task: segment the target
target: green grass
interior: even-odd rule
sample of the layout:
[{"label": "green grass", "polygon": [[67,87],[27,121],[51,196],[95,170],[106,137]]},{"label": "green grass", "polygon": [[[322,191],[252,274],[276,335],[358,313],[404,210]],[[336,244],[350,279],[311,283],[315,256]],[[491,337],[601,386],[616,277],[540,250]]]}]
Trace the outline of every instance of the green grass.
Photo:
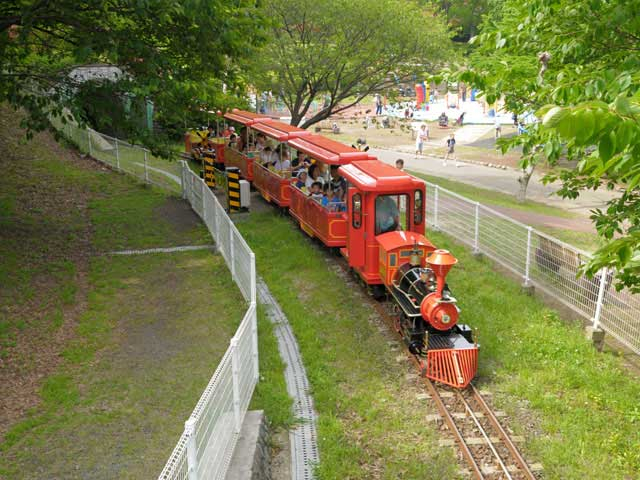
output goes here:
[{"label": "green grass", "polygon": [[517,283],[492,270],[490,261],[475,259],[468,250],[454,244],[443,235],[429,234],[437,245],[451,249],[461,261],[452,271],[449,282],[459,300],[465,321],[479,328],[482,347],[479,376],[482,386],[498,393],[495,401],[517,419],[515,430],[528,436],[527,448],[531,456],[544,464],[546,478],[628,478],[640,469],[640,437],[637,420],[628,415],[636,409],[640,391],[640,383],[625,372],[618,358],[608,354],[599,354],[585,339],[581,327],[561,321],[556,312],[545,307],[540,301],[522,294]]},{"label": "green grass", "polygon": [[[437,246],[448,248],[461,260],[451,273],[449,282],[461,307],[463,321],[479,329],[481,346],[478,385],[494,392],[494,403],[509,414],[508,426],[526,437],[525,452],[530,460],[543,462],[546,478],[632,478],[640,471],[639,382],[628,375],[617,356],[597,353],[585,338],[580,326],[563,322],[556,313],[536,299],[521,293],[520,285],[494,270],[490,261],[473,257],[467,249],[455,244],[442,234],[429,234]],[[435,447],[435,436],[422,416],[430,408],[425,404],[416,405],[400,383],[394,356],[367,317],[372,313],[353,292],[355,285],[348,285],[332,271],[324,256],[289,221],[269,212],[251,214],[251,219],[238,225],[257,255],[258,268],[285,311],[298,339],[318,410],[321,464],[318,470],[319,478],[368,478],[379,464],[382,478],[452,478],[442,469],[448,455]],[[425,448],[437,458],[424,457]],[[424,465],[433,461],[428,474]]]},{"label": "green grass", "polygon": [[[206,251],[128,257],[101,257],[92,261],[91,274],[92,289],[87,310],[80,318],[76,337],[63,354],[65,361],[56,374],[46,379],[41,389],[42,404],[10,431],[2,447],[1,467],[12,473],[12,478],[30,478],[43,470],[48,478],[68,478],[79,473],[107,478],[142,478],[159,472],[183,429],[183,424],[199,398],[243,315],[246,307],[221,257]],[[211,312],[226,312],[212,318]]]},{"label": "green grass", "polygon": [[319,479],[355,478],[454,478],[456,469],[451,450],[437,448],[437,433],[424,419],[430,408],[414,396],[421,391],[413,381],[405,380],[405,374],[413,371],[408,365],[395,363],[394,357],[399,354],[386,343],[394,338],[379,332],[370,316],[372,312],[358,287],[347,285],[340,275],[331,269],[323,253],[314,247],[289,220],[268,210],[264,213],[255,213],[237,225],[257,256],[257,268],[278,300],[295,331],[311,386],[316,408],[319,413],[318,434],[321,462],[317,472]]},{"label": "green grass", "polygon": [[[473,201],[477,201],[489,207],[494,206],[499,206],[521,211],[567,219],[578,218],[576,214],[565,210],[529,200],[519,203],[513,196],[492,190],[477,187],[447,179],[414,172],[409,172],[413,175],[463,196]],[[596,233],[578,231],[568,228],[551,227],[539,224],[533,220],[527,223],[535,228],[577,248],[591,252],[601,246],[602,241]]]},{"label": "green grass", "polygon": [[[124,249],[211,243],[206,230],[185,203],[154,188],[145,187],[133,179],[93,166],[89,160],[75,160],[42,135],[34,142],[18,143],[21,132],[4,111],[0,111],[0,149],[5,150],[4,175],[0,180],[0,283],[0,358],[20,376],[39,366],[39,347],[48,345],[61,332],[67,332],[63,342],[56,343],[51,362],[35,390],[40,402],[12,422],[0,445],[0,478],[146,478],[158,474],[165,463],[247,308],[222,258],[207,250],[168,254],[108,256],[103,252]],[[261,375],[270,382],[261,387],[253,403],[267,410],[276,426],[289,425],[292,420],[275,339],[269,337],[272,326],[260,315]],[[19,358],[16,344],[26,353]],[[39,186],[35,196],[32,185]]]},{"label": "green grass", "polygon": [[410,174],[420,178],[475,201],[482,203],[488,206],[494,205],[506,207],[527,212],[531,212],[563,218],[576,218],[575,214],[559,208],[529,200],[522,202],[518,202],[514,196],[496,191],[473,186],[468,184],[455,181],[443,178],[410,171]]}]

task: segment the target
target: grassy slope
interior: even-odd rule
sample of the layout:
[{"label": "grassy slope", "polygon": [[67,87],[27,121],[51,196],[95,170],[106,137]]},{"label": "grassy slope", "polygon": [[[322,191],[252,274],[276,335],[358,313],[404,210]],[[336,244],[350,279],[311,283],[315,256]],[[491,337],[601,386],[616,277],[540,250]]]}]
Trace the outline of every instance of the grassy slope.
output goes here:
[{"label": "grassy slope", "polygon": [[[64,152],[53,151],[40,141],[15,147],[28,164],[19,164],[15,170],[5,169],[2,192],[0,221],[5,233],[25,224],[38,225],[48,219],[37,211],[22,212],[19,190],[46,179],[46,188],[86,196],[88,216],[77,215],[73,208],[59,208],[58,216],[49,219],[52,227],[37,229],[20,241],[2,242],[1,276],[16,283],[9,296],[18,304],[41,298],[33,278],[51,277],[53,295],[47,295],[46,314],[38,324],[20,328],[24,321],[5,308],[2,320],[5,341],[18,343],[38,330],[59,328],[60,305],[67,301],[81,309],[70,337],[60,346],[61,363],[42,381],[37,393],[41,401],[10,429],[0,447],[0,478],[143,478],[159,473],[182,430],[188,416],[212,374],[246,308],[222,258],[205,251],[125,257],[98,256],[102,252],[122,249],[211,243],[206,232],[184,205],[182,215],[167,218],[179,202],[154,189],[145,188],[126,177],[90,167],[88,162],[70,162]],[[280,425],[289,421],[288,404],[274,339],[263,334],[261,363],[265,379],[276,379],[261,388],[255,402],[266,404]],[[90,245],[84,245],[83,256],[94,255],[89,259],[86,291],[80,292],[73,261],[57,259],[82,246],[74,239],[88,228]],[[259,323],[260,332],[269,332],[271,327],[263,318]],[[16,354],[8,346],[5,355]],[[185,213],[191,221],[183,222]]]},{"label": "grassy slope", "polygon": [[[597,353],[583,337],[581,328],[563,323],[554,312],[535,299],[522,294],[518,284],[493,271],[488,260],[477,260],[465,249],[450,242],[444,235],[432,234],[437,245],[451,249],[461,261],[452,271],[450,283],[463,311],[464,321],[480,329],[482,347],[479,383],[495,392],[495,403],[510,414],[509,425],[527,436],[526,450],[532,460],[543,461],[547,478],[629,478],[640,470],[640,436],[638,432],[640,383],[628,377],[615,357]],[[429,407],[417,403],[404,392],[396,370],[392,365],[395,354],[388,349],[352,290],[327,267],[323,254],[313,247],[290,222],[271,213],[253,213],[250,221],[239,226],[258,256],[258,268],[283,306],[298,337],[320,416],[321,478],[371,478],[372,471],[385,478],[419,478],[427,475],[425,449],[432,448],[432,433],[422,417]],[[430,475],[447,475],[437,470],[446,454],[437,454]]]}]

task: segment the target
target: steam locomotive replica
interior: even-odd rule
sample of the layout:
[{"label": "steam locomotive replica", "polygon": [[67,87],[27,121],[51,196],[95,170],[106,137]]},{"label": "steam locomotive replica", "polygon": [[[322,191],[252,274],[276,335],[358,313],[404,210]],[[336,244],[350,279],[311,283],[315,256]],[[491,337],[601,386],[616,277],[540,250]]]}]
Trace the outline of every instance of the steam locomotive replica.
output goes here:
[{"label": "steam locomotive replica", "polygon": [[[402,336],[410,351],[419,360],[422,375],[432,380],[458,388],[465,388],[476,374],[478,363],[478,345],[469,326],[459,322],[460,310],[447,281],[447,275],[458,260],[448,251],[436,248],[425,236],[425,183],[357,149],[299,128],[279,122],[266,116],[236,109],[224,115],[225,119],[238,125],[248,148],[239,151],[231,142],[218,153],[216,162],[239,168],[242,176],[252,184],[266,200],[287,211],[305,233],[319,239],[323,244],[340,252],[352,270],[366,285],[375,298],[393,298],[397,315],[395,327]],[[260,161],[261,152],[251,150],[251,140],[258,132],[272,141],[304,154],[315,163],[331,168],[332,176],[339,175],[345,184],[344,209],[328,208],[296,185],[297,180],[289,170],[276,170]]]}]

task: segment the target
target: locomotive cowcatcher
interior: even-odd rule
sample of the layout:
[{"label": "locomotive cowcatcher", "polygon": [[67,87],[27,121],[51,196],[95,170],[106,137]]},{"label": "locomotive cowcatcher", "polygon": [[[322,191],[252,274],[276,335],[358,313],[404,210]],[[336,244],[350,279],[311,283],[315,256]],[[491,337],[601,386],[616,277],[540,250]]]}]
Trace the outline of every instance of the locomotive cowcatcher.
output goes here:
[{"label": "locomotive cowcatcher", "polygon": [[387,293],[393,298],[398,308],[396,325],[410,351],[419,358],[423,375],[433,380],[459,388],[465,388],[476,374],[478,362],[478,346],[469,327],[458,323],[460,309],[446,282],[446,276],[458,260],[447,251],[435,248],[425,236],[425,183],[378,160],[356,161],[338,170],[349,183],[347,202],[347,246],[341,250],[349,265],[370,288],[375,296],[380,297]]}]

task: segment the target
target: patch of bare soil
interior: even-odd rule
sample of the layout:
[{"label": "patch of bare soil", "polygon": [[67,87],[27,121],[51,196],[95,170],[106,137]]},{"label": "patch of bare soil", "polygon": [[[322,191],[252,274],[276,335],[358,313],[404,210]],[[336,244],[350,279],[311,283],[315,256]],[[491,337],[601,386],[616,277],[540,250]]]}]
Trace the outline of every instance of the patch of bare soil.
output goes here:
[{"label": "patch of bare soil", "polygon": [[[91,227],[88,210],[89,193],[72,181],[49,177],[38,154],[43,151],[49,152],[54,162],[60,165],[60,161],[77,168],[93,170],[101,168],[60,147],[49,133],[37,134],[32,141],[23,143],[24,132],[18,127],[20,117],[5,106],[0,106],[0,168],[4,175],[0,185],[7,193],[13,191],[12,206],[0,232],[0,241],[4,246],[5,260],[14,259],[15,271],[9,271],[7,284],[0,291],[0,318],[4,317],[8,322],[12,341],[4,345],[0,359],[0,383],[2,390],[0,397],[0,441],[11,426],[40,401],[39,392],[42,380],[52,373],[60,362],[62,352],[69,339],[73,337],[76,323],[86,304],[88,260],[91,253]],[[56,274],[61,264],[68,273],[63,280]],[[60,301],[62,288],[67,288],[67,301]],[[24,271],[31,272],[26,275],[20,275]]]},{"label": "patch of bare soil", "polygon": [[175,197],[168,197],[165,203],[155,209],[154,214],[157,218],[168,221],[177,233],[183,233],[190,232],[201,225],[200,220],[196,214],[190,207],[188,203]]}]

